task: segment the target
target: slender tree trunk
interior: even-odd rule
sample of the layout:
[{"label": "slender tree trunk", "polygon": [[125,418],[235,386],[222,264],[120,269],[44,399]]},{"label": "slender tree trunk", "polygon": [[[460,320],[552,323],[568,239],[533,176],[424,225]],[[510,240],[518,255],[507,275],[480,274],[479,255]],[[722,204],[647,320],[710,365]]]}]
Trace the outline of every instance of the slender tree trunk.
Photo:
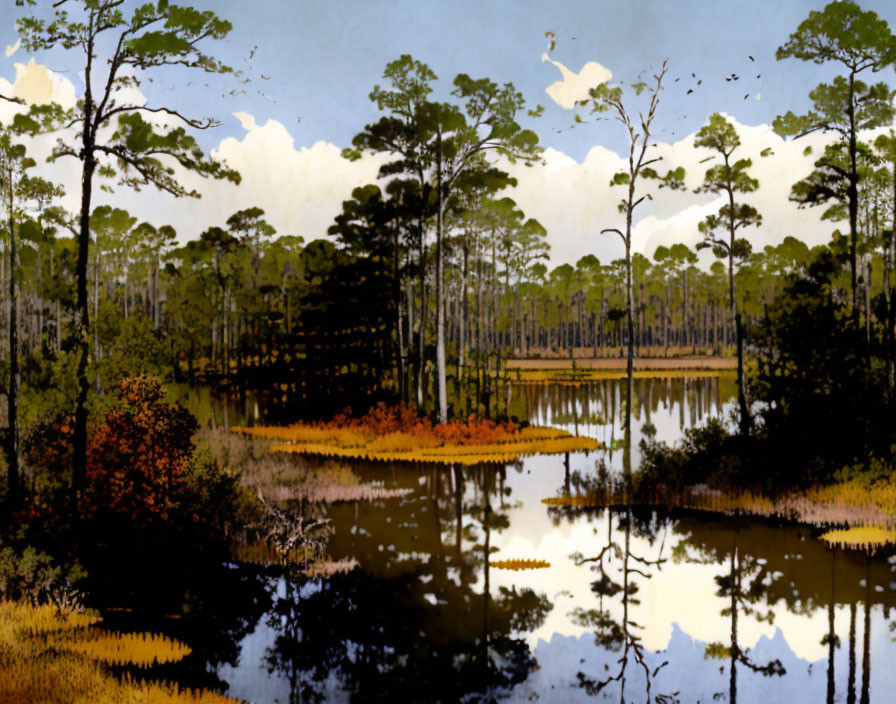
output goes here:
[{"label": "slender tree trunk", "polygon": [[[734,219],[735,215],[733,188],[729,182],[727,190],[729,198],[729,205],[731,213],[729,224],[730,241],[728,250],[729,260],[729,293],[731,310],[734,316],[737,354],[737,373],[738,399],[740,414],[740,432],[745,435],[750,432],[751,420],[746,394],[743,353],[743,334],[741,314],[736,299],[734,272],[734,251],[736,232]],[[726,166],[729,158],[726,155]]]},{"label": "slender tree trunk", "polygon": [[92,179],[96,166],[92,125],[93,109],[90,82],[91,60],[94,45],[91,40],[88,47],[88,61],[85,76],[87,83],[84,100],[85,107],[82,142],[82,162],[81,207],[79,220],[78,249],[76,272],[77,339],[80,353],[77,369],[78,392],[76,403],[73,445],[72,510],[76,517],[80,511],[81,494],[86,485],[87,443],[87,408],[86,404],[89,387],[87,372],[89,349],[89,320],[87,276],[88,251],[90,236],[90,212],[92,196]]},{"label": "slender tree trunk", "polygon": [[460,386],[464,377],[464,369],[466,362],[467,330],[468,320],[467,287],[468,266],[469,250],[467,240],[464,238],[462,253],[462,268],[460,286],[460,303],[461,309],[458,345],[458,376],[457,383],[458,387],[457,392],[460,398]]},{"label": "slender tree trunk", "polygon": [[836,551],[832,551],[831,556],[831,591],[828,608],[828,620],[829,624],[828,645],[827,693],[827,702],[833,704],[835,693],[835,649],[837,645],[836,635],[834,630],[835,602],[835,569]]},{"label": "slender tree trunk", "polygon": [[871,600],[872,596],[871,575],[870,564],[871,566],[871,560],[870,556],[866,556],[865,594],[864,607],[863,646],[861,691],[860,698],[860,704],[869,704],[870,698],[870,649],[871,627]]},{"label": "slender tree trunk", "polygon": [[[100,353],[98,335],[98,298],[100,262],[100,246],[99,237],[97,234],[94,244],[95,251],[94,272],[94,326],[93,334],[94,342],[94,362],[97,363],[100,357]],[[102,391],[99,373],[99,367],[97,366],[95,381],[96,392],[99,397]]]},{"label": "slender tree trunk", "polygon": [[18,352],[18,332],[17,327],[19,296],[17,281],[17,274],[19,266],[14,211],[14,186],[12,174],[10,173],[8,186],[9,190],[8,215],[9,247],[9,353],[10,367],[9,372],[7,457],[8,469],[8,504],[11,511],[20,505],[20,484],[18,446],[18,394],[20,378]]},{"label": "slender tree trunk", "polygon": [[418,318],[418,354],[417,387],[416,391],[417,405],[422,408],[424,401],[425,350],[426,310],[426,290],[425,281],[426,261],[424,217],[422,212],[419,219],[420,236],[420,251],[419,274],[420,298],[420,314]]},{"label": "slender tree trunk", "polygon": [[736,704],[737,700],[737,662],[739,657],[738,630],[738,614],[737,601],[740,585],[737,564],[737,547],[735,538],[735,545],[730,558],[731,570],[731,650],[730,654],[731,660],[731,666],[729,684],[729,700],[732,704]]},{"label": "slender tree trunk", "polygon": [[440,423],[448,423],[446,364],[445,333],[445,306],[443,286],[443,244],[444,208],[442,186],[442,156],[441,131],[438,137],[437,190],[437,228],[435,285],[436,289],[436,356],[438,399],[438,415]]},{"label": "slender tree trunk", "polygon": [[853,324],[858,333],[859,313],[857,295],[857,248],[858,228],[857,224],[858,212],[858,190],[856,120],[854,99],[855,91],[855,73],[851,72],[849,78],[849,102],[847,110],[850,125],[848,149],[849,153],[848,200],[848,207],[850,234],[850,248],[849,252],[850,262]]},{"label": "slender tree trunk", "polygon": [[856,700],[855,682],[856,680],[856,652],[855,648],[856,642],[856,622],[857,610],[855,602],[850,605],[849,655],[847,689],[847,704],[855,704]]}]

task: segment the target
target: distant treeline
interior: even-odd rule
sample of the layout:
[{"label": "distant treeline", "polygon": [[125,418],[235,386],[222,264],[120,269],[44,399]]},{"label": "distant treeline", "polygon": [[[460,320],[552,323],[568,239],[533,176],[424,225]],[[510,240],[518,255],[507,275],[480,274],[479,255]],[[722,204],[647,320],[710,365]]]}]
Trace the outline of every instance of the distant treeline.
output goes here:
[{"label": "distant treeline", "polygon": [[[171,378],[269,390],[269,402],[293,407],[294,413],[314,415],[384,398],[432,403],[435,304],[432,243],[421,253],[393,238],[394,248],[379,246],[381,229],[363,243],[344,213],[333,227],[334,242],[277,235],[258,208],[235,213],[224,228],[213,227],[181,245],[173,228],[140,223],[125,211],[104,206],[94,210],[90,268],[92,378],[100,393],[136,367]],[[627,342],[624,320],[624,261],[603,264],[591,255],[549,270],[544,262],[548,251],[544,230],[531,228],[515,233],[500,225],[463,228],[459,223],[445,251],[446,326],[452,401],[470,411],[477,400],[487,412],[502,362],[512,356],[619,355]],[[708,272],[698,267],[696,254],[682,244],[657,249],[652,259],[634,254],[635,344],[642,354],[731,353],[735,328],[726,299],[728,286],[724,264],[716,261]],[[20,341],[25,387],[40,410],[74,389],[60,378],[73,366],[70,340],[74,325],[74,241],[49,223],[21,226]],[[738,270],[738,289],[746,314],[759,324],[765,306],[777,296],[782,273],[798,271],[811,259],[809,248],[789,237],[780,245],[757,252]],[[882,286],[878,254],[867,254],[866,301],[874,301]],[[344,210],[351,214],[381,196],[378,188],[357,189]],[[9,267],[0,259],[0,319],[8,324]],[[506,200],[484,208],[517,213]],[[8,360],[8,338],[1,338],[0,353]]]}]

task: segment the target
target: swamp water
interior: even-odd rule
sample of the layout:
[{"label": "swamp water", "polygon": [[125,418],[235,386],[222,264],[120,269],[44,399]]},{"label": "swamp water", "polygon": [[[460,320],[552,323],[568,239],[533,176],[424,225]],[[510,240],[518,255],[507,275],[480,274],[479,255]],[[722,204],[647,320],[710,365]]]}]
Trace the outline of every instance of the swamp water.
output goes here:
[{"label": "swamp water", "polygon": [[[893,702],[896,689],[894,631],[896,627],[896,558],[830,549],[817,538],[819,531],[760,520],[681,514],[547,507],[541,499],[575,492],[596,475],[596,461],[617,472],[621,467],[619,408],[625,381],[603,380],[581,385],[514,386],[510,412],[538,424],[550,424],[598,438],[612,449],[595,453],[528,458],[507,467],[427,468],[351,463],[360,480],[406,491],[399,498],[331,504],[326,510],[334,529],[326,548],[331,559],[354,558],[360,567],[325,579],[288,581],[272,576],[259,578],[267,591],[233,641],[233,663],[216,665],[216,676],[229,685],[228,695],[257,704],[329,701],[453,702],[462,701],[645,702],[660,704],[706,702]],[[670,442],[707,417],[725,417],[732,405],[734,382],[726,377],[636,379],[632,464],[638,466],[637,442],[646,434]],[[543,560],[551,566],[523,570],[499,569],[496,562],[514,560]]]}]

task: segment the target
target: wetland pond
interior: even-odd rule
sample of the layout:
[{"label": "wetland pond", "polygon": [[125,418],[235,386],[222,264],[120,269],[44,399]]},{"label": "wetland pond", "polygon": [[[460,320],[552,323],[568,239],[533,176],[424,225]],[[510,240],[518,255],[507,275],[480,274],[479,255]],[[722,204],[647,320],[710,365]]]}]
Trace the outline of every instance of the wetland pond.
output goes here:
[{"label": "wetland pond", "polygon": [[[610,449],[590,453],[526,458],[510,466],[420,467],[357,462],[349,466],[362,481],[400,490],[394,498],[334,503],[322,509],[333,525],[326,549],[331,560],[356,559],[357,568],[322,579],[287,580],[272,574],[255,575],[262,598],[234,594],[227,608],[239,616],[228,654],[210,666],[230,696],[258,704],[330,701],[452,702],[730,702],[892,702],[896,685],[894,670],[896,615],[896,559],[885,551],[872,555],[829,547],[816,537],[821,531],[765,520],[682,513],[549,507],[541,499],[581,491],[604,465],[611,472],[621,469],[619,409],[625,380],[607,379],[576,385],[518,385],[513,388],[511,412],[536,424],[557,426],[599,439]],[[693,425],[728,414],[734,392],[734,379],[724,376],[636,379],[632,464],[638,466],[637,442],[645,433],[672,443]],[[543,561],[536,568],[513,560]]]}]

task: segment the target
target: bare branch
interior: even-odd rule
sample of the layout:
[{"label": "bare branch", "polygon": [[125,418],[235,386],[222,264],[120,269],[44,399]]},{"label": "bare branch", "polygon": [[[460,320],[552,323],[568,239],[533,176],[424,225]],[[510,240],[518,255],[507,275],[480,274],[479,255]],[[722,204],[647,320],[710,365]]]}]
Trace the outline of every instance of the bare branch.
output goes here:
[{"label": "bare branch", "polygon": [[121,106],[110,109],[105,116],[106,120],[116,114],[139,111],[154,113],[163,113],[177,118],[191,127],[202,130],[211,128],[219,125],[219,122],[211,118],[207,118],[199,120],[185,116],[175,110],[163,107],[156,108],[152,108],[145,106]]}]

